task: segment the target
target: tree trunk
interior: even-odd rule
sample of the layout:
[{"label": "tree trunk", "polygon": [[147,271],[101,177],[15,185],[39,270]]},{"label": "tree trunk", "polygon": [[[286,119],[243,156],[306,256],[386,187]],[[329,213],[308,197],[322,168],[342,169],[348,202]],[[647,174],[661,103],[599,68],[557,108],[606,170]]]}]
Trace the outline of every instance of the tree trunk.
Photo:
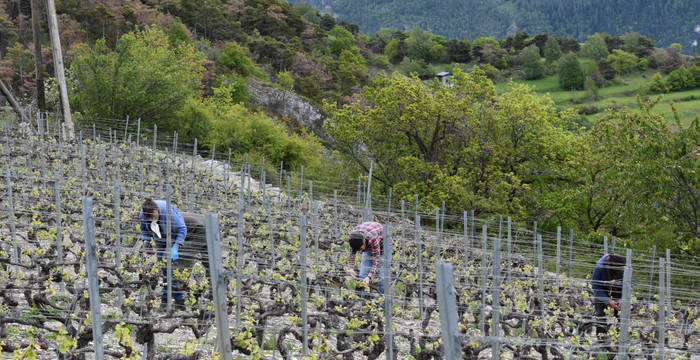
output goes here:
[{"label": "tree trunk", "polygon": [[62,110],[64,118],[63,129],[63,137],[68,140],[74,138],[74,127],[71,114],[64,71],[60,41],[54,0],[47,0],[47,8],[49,24],[49,29],[53,51],[54,66],[56,78],[59,86],[59,90]]},{"label": "tree trunk", "polygon": [[10,103],[12,107],[18,115],[20,119],[20,121],[24,121],[24,114],[22,110],[12,95],[9,90],[9,88],[7,88],[2,80],[0,80],[0,90]]},{"label": "tree trunk", "polygon": [[32,24],[33,34],[34,52],[36,83],[36,96],[38,109],[43,112],[46,108],[45,103],[45,95],[43,73],[43,61],[41,53],[41,42],[40,17],[39,0],[31,0],[31,6]]}]

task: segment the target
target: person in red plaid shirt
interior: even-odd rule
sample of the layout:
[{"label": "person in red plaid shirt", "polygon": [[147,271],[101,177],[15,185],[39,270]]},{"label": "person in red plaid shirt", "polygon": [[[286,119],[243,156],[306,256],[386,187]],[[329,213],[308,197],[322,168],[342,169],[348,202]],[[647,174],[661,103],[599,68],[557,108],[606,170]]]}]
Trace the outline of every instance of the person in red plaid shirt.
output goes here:
[{"label": "person in red plaid shirt", "polygon": [[367,288],[371,279],[377,278],[379,291],[384,294],[383,281],[384,277],[382,252],[383,236],[383,225],[376,222],[363,222],[351,230],[349,240],[350,249],[347,263],[349,274],[354,277],[356,276],[355,268],[355,260],[357,251],[362,253],[360,267],[360,272],[359,277]]}]

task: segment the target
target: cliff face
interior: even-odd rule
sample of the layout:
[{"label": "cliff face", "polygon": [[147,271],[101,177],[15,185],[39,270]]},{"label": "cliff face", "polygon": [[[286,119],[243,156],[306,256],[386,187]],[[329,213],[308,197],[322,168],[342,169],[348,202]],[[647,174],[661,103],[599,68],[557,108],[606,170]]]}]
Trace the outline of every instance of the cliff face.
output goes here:
[{"label": "cliff face", "polygon": [[296,119],[301,125],[312,130],[316,133],[322,132],[323,117],[316,107],[298,95],[290,91],[281,90],[267,85],[255,79],[251,78],[246,82],[249,89],[250,101],[251,105],[263,107],[268,111],[273,114],[280,117],[285,116]]}]

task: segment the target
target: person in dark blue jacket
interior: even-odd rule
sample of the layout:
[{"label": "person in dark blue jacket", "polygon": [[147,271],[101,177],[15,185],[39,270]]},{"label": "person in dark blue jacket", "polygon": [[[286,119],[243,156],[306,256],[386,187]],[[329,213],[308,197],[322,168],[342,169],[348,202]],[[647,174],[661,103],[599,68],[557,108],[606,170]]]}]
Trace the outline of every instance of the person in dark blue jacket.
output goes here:
[{"label": "person in dark blue jacket", "polygon": [[[191,267],[196,259],[200,259],[208,275],[209,269],[204,216],[185,212],[181,213],[171,203],[170,208],[171,255],[172,269],[183,269]],[[161,200],[153,200],[149,198],[144,201],[139,217],[142,239],[147,253],[154,254],[152,240],[155,244],[156,253],[160,262],[165,259],[167,243],[167,219],[166,202]],[[173,277],[172,286],[172,294],[175,304],[184,305],[184,285]],[[162,302],[165,303],[167,299],[167,266],[162,266],[163,285]]]},{"label": "person in dark blue jacket", "polygon": [[[595,315],[602,324],[605,320],[605,309],[608,307],[612,308],[616,317],[621,309],[621,303],[620,303],[622,279],[624,274],[624,267],[626,263],[626,257],[613,254],[605,254],[597,262],[592,275],[592,286],[594,293],[594,297]],[[596,328],[602,330],[602,325]]]}]

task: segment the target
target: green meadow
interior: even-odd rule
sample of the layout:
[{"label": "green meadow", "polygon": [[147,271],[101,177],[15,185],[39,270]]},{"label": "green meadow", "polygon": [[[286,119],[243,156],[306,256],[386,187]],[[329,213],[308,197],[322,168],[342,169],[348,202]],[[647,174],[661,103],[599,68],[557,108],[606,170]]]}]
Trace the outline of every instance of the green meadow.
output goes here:
[{"label": "green meadow", "polygon": [[[597,99],[592,99],[586,90],[571,91],[563,90],[559,87],[558,75],[550,76],[535,80],[525,80],[517,81],[533,87],[534,91],[542,95],[548,94],[559,107],[575,107],[579,108],[592,106],[598,109],[597,113],[585,115],[587,119],[591,122],[603,114],[606,109],[623,107],[633,111],[638,109],[638,97],[639,89],[653,76],[653,72],[632,74],[614,79],[610,85],[598,89]],[[661,113],[669,120],[673,119],[672,104],[674,105],[682,124],[687,124],[696,117],[700,116],[700,88],[691,90],[674,92],[663,94],[649,94],[642,97],[643,101],[661,96],[661,99],[653,109]],[[499,82],[495,84],[499,93],[507,90],[509,82]]]}]

